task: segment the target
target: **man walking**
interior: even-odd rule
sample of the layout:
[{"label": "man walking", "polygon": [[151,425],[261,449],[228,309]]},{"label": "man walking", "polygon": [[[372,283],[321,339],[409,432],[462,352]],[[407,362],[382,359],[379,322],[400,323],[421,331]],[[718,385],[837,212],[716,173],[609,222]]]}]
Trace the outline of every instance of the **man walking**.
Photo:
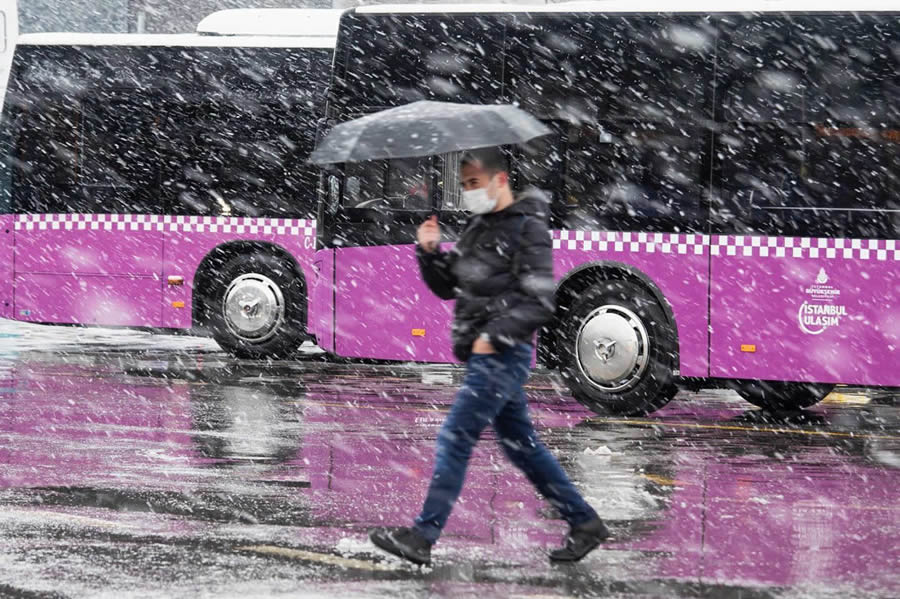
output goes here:
[{"label": "man walking", "polygon": [[535,331],[554,316],[554,286],[550,238],[547,225],[548,198],[534,187],[513,196],[506,160],[499,148],[488,148],[464,153],[460,165],[464,208],[473,214],[454,249],[447,254],[439,249],[440,230],[435,216],[419,227],[417,256],[424,281],[439,298],[456,300],[452,337],[455,357],[466,362],[466,376],[439,433],[434,471],[422,511],[411,528],[381,528],[370,531],[371,540],[382,549],[418,564],[430,564],[430,548],[438,539],[460,494],[471,453],[485,427],[492,424],[503,451],[571,526],[563,547],[550,553],[553,561],[578,561],[609,536],[604,523],[579,494],[554,457],[539,441],[528,414],[523,386],[529,374]]}]

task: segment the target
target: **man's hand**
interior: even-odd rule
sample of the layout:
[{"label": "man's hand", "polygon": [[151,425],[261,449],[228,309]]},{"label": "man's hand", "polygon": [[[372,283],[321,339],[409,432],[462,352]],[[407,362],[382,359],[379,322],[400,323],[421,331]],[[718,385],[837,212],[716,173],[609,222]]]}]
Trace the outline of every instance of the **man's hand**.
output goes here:
[{"label": "man's hand", "polygon": [[432,215],[429,219],[423,222],[418,229],[417,234],[417,240],[419,245],[428,253],[436,251],[440,242],[441,234],[436,215]]},{"label": "man's hand", "polygon": [[491,354],[496,353],[496,351],[491,343],[487,340],[480,337],[473,343],[472,350],[472,354]]}]

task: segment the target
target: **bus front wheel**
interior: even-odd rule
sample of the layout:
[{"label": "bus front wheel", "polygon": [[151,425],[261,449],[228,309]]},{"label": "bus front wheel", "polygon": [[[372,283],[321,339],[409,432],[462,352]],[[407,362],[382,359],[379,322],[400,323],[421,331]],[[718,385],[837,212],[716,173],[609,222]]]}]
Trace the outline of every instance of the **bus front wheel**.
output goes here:
[{"label": "bus front wheel", "polygon": [[809,407],[824,399],[831,391],[835,385],[817,383],[783,382],[756,380],[749,381],[745,380],[733,383],[733,387],[741,397],[750,403],[771,412],[786,411],[793,411]]},{"label": "bus front wheel", "polygon": [[608,280],[590,288],[564,318],[557,343],[560,354],[560,371],[578,401],[598,413],[633,415],[649,413],[665,405],[678,392],[673,380],[676,340],[674,327],[655,298],[644,288],[626,281]]},{"label": "bus front wheel", "polygon": [[213,336],[222,348],[238,357],[252,359],[289,357],[303,341],[302,315],[303,311],[301,283],[291,267],[274,256],[257,253],[240,255],[227,262],[216,278],[210,310],[210,322]]}]

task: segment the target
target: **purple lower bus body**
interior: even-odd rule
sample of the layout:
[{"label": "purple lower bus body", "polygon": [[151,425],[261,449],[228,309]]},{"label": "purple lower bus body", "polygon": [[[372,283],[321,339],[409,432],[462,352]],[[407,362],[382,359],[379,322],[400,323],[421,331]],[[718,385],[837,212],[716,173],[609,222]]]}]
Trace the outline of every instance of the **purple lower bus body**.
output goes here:
[{"label": "purple lower bus body", "polygon": [[[72,215],[1,215],[3,231],[14,230],[14,243],[4,243],[0,263],[7,272],[0,285],[0,315],[33,322],[191,328],[195,276],[205,257],[225,244],[251,241],[270,245],[291,256],[307,281],[307,329],[323,348],[340,356],[452,363],[450,331],[453,303],[439,300],[423,285],[411,245],[337,248],[315,251],[315,220],[78,214]],[[563,285],[593,268],[625,268],[654,291],[674,319],[679,357],[676,373],[683,376],[900,386],[900,369],[894,368],[900,340],[900,248],[898,241],[580,231],[552,231],[556,279]]]},{"label": "purple lower bus body", "polygon": [[[900,345],[900,247],[894,240],[860,240],[568,231],[553,231],[555,276],[563,283],[584,268],[624,267],[639,277],[667,303],[676,324],[680,376],[802,381],[892,386],[900,386],[900,369],[893,368]],[[335,354],[351,357],[451,362],[449,328],[453,304],[434,297],[420,279],[412,245],[322,250],[316,254],[323,265],[314,295],[329,300],[312,306],[317,315],[311,324],[318,339],[333,340]]]},{"label": "purple lower bus body", "polygon": [[[828,257],[824,252],[815,258],[801,251],[799,257],[712,256],[710,376],[894,386],[900,385],[900,276],[897,252],[892,250],[874,250],[861,260],[859,250],[852,248],[844,258],[842,249]],[[745,344],[755,345],[755,353],[740,352]]]},{"label": "purple lower bus body", "polygon": [[[312,267],[315,243],[315,221],[298,219],[244,218],[103,214],[44,215],[9,216],[15,219],[15,310],[12,316],[19,320],[47,323],[65,323],[174,328],[190,328],[192,324],[192,299],[193,281],[202,262],[212,251],[231,243],[252,241],[278,247],[293,257],[308,282],[314,278]],[[181,278],[177,284],[170,284],[170,277]]]}]

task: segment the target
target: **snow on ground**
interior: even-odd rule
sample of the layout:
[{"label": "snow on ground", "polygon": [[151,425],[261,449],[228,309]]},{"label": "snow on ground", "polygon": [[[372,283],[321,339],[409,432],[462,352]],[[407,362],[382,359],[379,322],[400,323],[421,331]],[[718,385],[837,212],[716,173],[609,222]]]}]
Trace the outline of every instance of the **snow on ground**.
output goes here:
[{"label": "snow on ground", "polygon": [[184,351],[191,350],[220,351],[219,347],[212,338],[175,334],[154,333],[149,331],[124,328],[114,328],[44,325],[0,319],[0,354],[7,354],[11,352],[40,350],[61,350],[90,347],[97,348],[113,346],[131,349],[144,349]]}]

